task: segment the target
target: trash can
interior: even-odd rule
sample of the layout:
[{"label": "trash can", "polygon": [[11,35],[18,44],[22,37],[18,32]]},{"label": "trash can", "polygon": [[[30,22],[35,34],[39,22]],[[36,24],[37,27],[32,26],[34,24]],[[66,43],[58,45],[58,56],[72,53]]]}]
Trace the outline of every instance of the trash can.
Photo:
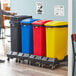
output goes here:
[{"label": "trash can", "polygon": [[16,16],[12,16],[10,21],[11,29],[11,51],[20,52],[22,51],[21,42],[21,26],[20,21],[27,18],[32,18],[32,16],[28,16],[24,15],[26,16],[20,15]]},{"label": "trash can", "polygon": [[33,25],[33,36],[34,40],[33,38],[34,42],[34,55],[41,56],[46,56],[46,30],[44,26],[44,24],[50,21],[51,20],[40,20],[36,21],[32,23]]},{"label": "trash can", "polygon": [[68,35],[68,23],[67,22],[55,21],[51,21],[53,22],[49,22],[45,24],[46,28],[46,56],[50,58],[55,58],[59,60],[63,60],[67,55],[67,49]]},{"label": "trash can", "polygon": [[29,19],[25,19],[21,21],[21,26],[22,24],[21,28],[22,32],[22,53],[31,54],[33,54],[33,29],[32,22],[39,20],[40,19],[36,19],[30,18]]}]

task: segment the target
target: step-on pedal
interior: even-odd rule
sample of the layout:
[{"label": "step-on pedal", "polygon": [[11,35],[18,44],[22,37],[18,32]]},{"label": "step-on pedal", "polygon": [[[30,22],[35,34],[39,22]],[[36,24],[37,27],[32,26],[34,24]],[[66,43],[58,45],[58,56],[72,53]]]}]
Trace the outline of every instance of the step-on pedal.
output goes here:
[{"label": "step-on pedal", "polygon": [[36,55],[30,55],[28,61],[29,59],[29,64],[32,65],[35,61],[35,59]]},{"label": "step-on pedal", "polygon": [[19,53],[17,52],[13,52],[12,55],[13,58],[17,58]]},{"label": "step-on pedal", "polygon": [[11,57],[11,56],[13,52],[11,51],[7,53],[7,57]]},{"label": "step-on pedal", "polygon": [[43,57],[41,56],[36,56],[35,59],[36,62],[41,62]]},{"label": "step-on pedal", "polygon": [[28,60],[28,59],[30,55],[31,54],[23,54],[22,60],[23,59],[24,60]]},{"label": "step-on pedal", "polygon": [[48,59],[47,57],[43,57],[42,59],[42,63],[47,63]]},{"label": "step-on pedal", "polygon": [[19,53],[17,57],[17,58],[22,59],[23,55],[23,53]]}]

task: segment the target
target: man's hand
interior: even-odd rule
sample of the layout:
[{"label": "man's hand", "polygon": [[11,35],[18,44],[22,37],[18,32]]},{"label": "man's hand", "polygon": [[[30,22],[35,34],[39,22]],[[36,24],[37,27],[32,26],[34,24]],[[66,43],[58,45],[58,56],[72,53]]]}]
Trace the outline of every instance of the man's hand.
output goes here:
[{"label": "man's hand", "polygon": [[17,13],[11,13],[11,16],[13,16],[17,15]]}]

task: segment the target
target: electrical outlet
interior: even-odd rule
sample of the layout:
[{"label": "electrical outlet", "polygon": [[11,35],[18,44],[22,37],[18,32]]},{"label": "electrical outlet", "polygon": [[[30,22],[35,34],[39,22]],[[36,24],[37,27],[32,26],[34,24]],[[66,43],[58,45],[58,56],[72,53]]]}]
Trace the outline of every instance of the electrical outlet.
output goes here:
[{"label": "electrical outlet", "polygon": [[56,5],[54,8],[54,15],[57,16],[64,16],[64,5]]}]

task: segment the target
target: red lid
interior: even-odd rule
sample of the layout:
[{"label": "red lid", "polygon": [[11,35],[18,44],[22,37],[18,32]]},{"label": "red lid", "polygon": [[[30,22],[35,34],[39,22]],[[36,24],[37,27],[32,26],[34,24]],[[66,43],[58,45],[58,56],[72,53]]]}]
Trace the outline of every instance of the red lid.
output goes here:
[{"label": "red lid", "polygon": [[32,23],[34,25],[43,25],[48,22],[52,21],[54,20],[38,20]]}]

